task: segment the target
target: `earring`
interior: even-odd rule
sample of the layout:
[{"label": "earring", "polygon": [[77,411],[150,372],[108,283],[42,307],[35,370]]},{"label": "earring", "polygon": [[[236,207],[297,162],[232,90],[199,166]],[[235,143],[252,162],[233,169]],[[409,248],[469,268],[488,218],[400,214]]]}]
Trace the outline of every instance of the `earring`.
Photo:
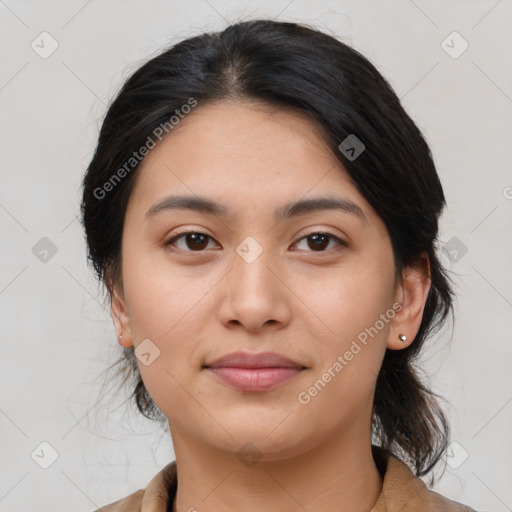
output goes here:
[{"label": "earring", "polygon": [[120,341],[122,338],[122,334],[120,334],[118,338]]},{"label": "earring", "polygon": [[402,343],[406,343],[407,339],[407,336],[403,334],[401,334],[398,336],[400,340]]}]

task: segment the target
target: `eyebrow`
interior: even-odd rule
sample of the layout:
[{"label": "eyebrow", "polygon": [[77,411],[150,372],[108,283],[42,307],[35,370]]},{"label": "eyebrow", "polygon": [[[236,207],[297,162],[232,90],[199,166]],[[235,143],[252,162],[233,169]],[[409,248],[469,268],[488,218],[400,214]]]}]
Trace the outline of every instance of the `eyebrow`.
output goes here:
[{"label": "eyebrow", "polygon": [[[277,209],[274,214],[276,222],[285,219],[295,217],[309,213],[328,210],[336,210],[353,215],[361,220],[366,222],[367,220],[361,208],[355,203],[347,199],[334,196],[327,196],[304,199],[288,203]],[[227,207],[208,198],[200,196],[173,195],[164,198],[153,205],[146,213],[145,218],[151,218],[162,212],[181,210],[191,210],[200,213],[209,214],[223,218],[227,218],[232,215]]]}]

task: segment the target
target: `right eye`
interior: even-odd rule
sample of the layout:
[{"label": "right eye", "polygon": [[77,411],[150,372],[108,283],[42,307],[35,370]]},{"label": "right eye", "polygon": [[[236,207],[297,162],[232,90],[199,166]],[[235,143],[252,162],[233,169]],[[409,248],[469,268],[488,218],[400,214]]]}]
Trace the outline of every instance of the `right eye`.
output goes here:
[{"label": "right eye", "polygon": [[171,237],[164,245],[167,246],[171,245],[185,252],[202,252],[208,245],[208,240],[214,240],[210,236],[200,232],[190,231],[185,231]]}]

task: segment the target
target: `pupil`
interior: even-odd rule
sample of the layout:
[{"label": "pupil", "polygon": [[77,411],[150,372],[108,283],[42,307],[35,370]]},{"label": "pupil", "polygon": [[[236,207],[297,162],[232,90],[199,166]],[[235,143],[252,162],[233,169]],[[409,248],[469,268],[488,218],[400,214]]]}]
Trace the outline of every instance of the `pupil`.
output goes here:
[{"label": "pupil", "polygon": [[327,241],[327,237],[326,235],[318,234],[314,234],[316,235],[311,235],[309,238],[313,240],[314,244],[312,248],[320,249],[324,248],[326,239]]},{"label": "pupil", "polygon": [[206,239],[207,238],[203,235],[198,233],[194,234],[189,234],[188,237],[189,241],[191,238],[193,241],[193,247],[190,248],[200,249],[203,248],[204,243]]}]

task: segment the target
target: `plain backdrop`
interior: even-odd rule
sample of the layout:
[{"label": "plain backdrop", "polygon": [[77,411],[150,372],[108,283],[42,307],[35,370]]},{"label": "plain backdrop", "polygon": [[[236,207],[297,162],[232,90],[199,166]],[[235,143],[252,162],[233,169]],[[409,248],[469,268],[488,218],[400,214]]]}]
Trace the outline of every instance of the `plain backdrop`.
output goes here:
[{"label": "plain backdrop", "polygon": [[105,400],[99,400],[103,371],[119,352],[103,294],[86,263],[84,238],[78,218],[81,179],[93,152],[105,107],[131,72],[166,46],[200,32],[220,29],[237,20],[264,17],[308,23],[341,38],[366,55],[387,78],[429,142],[447,196],[448,210],[443,214],[440,247],[445,264],[457,275],[456,324],[433,339],[421,362],[435,390],[446,398],[445,408],[452,425],[452,444],[444,475],[435,490],[481,511],[512,511],[512,259],[512,123],[512,1],[450,1],[401,0],[387,1],[293,0],[253,1],[199,0],[183,1],[28,1],[0,0],[0,36],[1,182],[0,193],[1,253],[0,295],[2,346],[0,361],[0,508],[3,512],[88,511],[142,488],[174,455],[169,436],[158,424],[140,419],[133,409],[122,405],[123,392],[113,391]]}]

